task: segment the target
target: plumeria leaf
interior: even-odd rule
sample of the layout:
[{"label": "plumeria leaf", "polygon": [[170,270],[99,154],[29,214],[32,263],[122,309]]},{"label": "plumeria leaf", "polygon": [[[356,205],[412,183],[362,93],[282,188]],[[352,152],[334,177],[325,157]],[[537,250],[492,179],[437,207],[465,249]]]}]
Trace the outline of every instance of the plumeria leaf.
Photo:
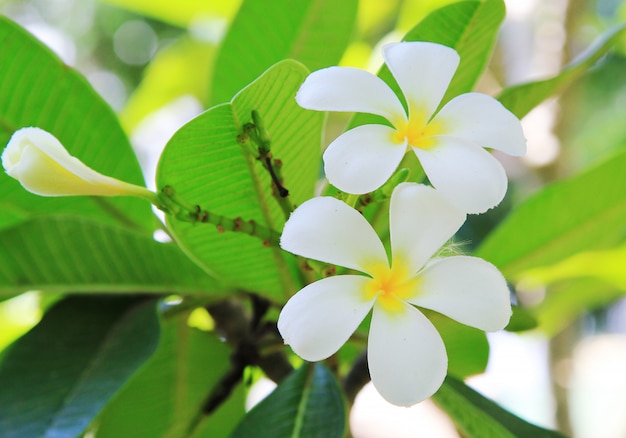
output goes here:
[{"label": "plumeria leaf", "polygon": [[471,91],[489,62],[499,29],[505,14],[505,8],[503,0],[487,0],[485,1],[465,1],[445,6],[431,13],[406,34],[403,40],[408,41],[430,41],[442,44],[455,49],[461,58],[460,64],[442,101],[441,106],[457,95]]},{"label": "plumeria leaf", "polygon": [[464,437],[473,438],[491,437],[496,438],[536,437],[541,438],[564,438],[560,433],[542,428],[528,423],[505,410],[492,401],[486,398],[467,386],[461,381],[451,377],[447,377],[442,387],[433,397],[434,402],[449,415]]},{"label": "plumeria leaf", "polygon": [[127,132],[132,132],[143,119],[144,117],[183,96],[193,96],[201,102],[206,100],[208,84],[206,79],[214,61],[217,46],[208,42],[196,40],[189,36],[185,36],[160,50],[147,67],[140,85],[135,89],[119,116],[122,123]]},{"label": "plumeria leaf", "polygon": [[[155,353],[150,359],[129,381],[116,397],[105,409],[94,425],[98,437],[107,438],[129,437],[164,438],[181,438],[211,436],[202,434],[194,435],[194,431],[209,430],[211,423],[220,422],[214,430],[225,430],[224,437],[235,426],[235,422],[244,414],[243,396],[240,392],[209,417],[203,418],[200,413],[203,402],[228,369],[230,349],[212,333],[202,332],[187,325],[188,314],[184,313],[170,316],[166,314],[161,320],[161,340]],[[225,416],[224,412],[233,416]]]},{"label": "plumeria leaf", "polygon": [[186,27],[192,25],[200,20],[210,17],[217,20],[229,18],[235,14],[240,3],[240,0],[234,0],[214,2],[207,2],[203,0],[187,0],[181,3],[173,3],[169,0],[103,0],[107,3],[139,13],[176,26]]},{"label": "plumeria leaf", "polygon": [[[454,49],[461,58],[459,66],[445,95],[441,105],[457,95],[471,91],[485,68],[490,58],[499,27],[504,17],[504,5],[502,0],[488,0],[483,2],[477,1],[464,1],[445,6],[432,12],[420,22],[404,36],[403,41],[429,41],[445,45]],[[404,98],[388,67],[384,65],[377,75],[391,86],[400,98]],[[356,114],[351,123],[351,127],[372,123],[378,123],[383,119],[367,114]]]},{"label": "plumeria leaf", "polygon": [[0,298],[30,290],[39,290],[49,292],[100,293],[152,293],[213,294],[223,290],[216,281],[190,261],[176,246],[157,242],[150,237],[118,227],[84,218],[59,215],[35,218],[0,231]]},{"label": "plumeria leaf", "polygon": [[448,357],[448,374],[459,378],[463,378],[484,372],[486,368],[489,356],[489,346],[485,332],[462,324],[455,321],[440,314],[422,309],[436,328],[443,339]]},{"label": "plumeria leaf", "polygon": [[619,25],[609,30],[597,39],[593,44],[570,63],[557,75],[548,79],[512,86],[504,90],[498,98],[507,108],[517,116],[521,118],[547,98],[559,92],[580,77],[610,50],[613,45],[626,33],[626,25]]},{"label": "plumeria leaf", "polygon": [[345,407],[340,388],[332,373],[323,364],[305,364],[284,381],[268,396],[250,411],[237,427],[230,437],[234,438],[254,436],[260,438],[282,438],[335,437],[339,438],[343,437],[346,429],[345,412]]},{"label": "plumeria leaf", "polygon": [[518,206],[482,243],[476,251],[475,255],[494,263],[508,279],[518,279],[525,270],[554,264],[578,252],[610,247],[623,238],[623,225],[626,221],[626,152],[620,154],[570,179],[550,185]]},{"label": "plumeria leaf", "polygon": [[58,303],[48,311],[38,325],[9,348],[0,364],[0,427],[3,437],[59,436],[78,437],[105,405],[155,350],[159,340],[159,329],[154,300],[142,300],[117,297],[71,297]]},{"label": "plumeria leaf", "polygon": [[[55,55],[27,32],[6,18],[0,17],[0,80],[0,144],[5,145],[15,130],[28,126],[37,126],[55,135],[71,154],[99,172],[138,185],[144,185],[139,166],[128,140],[112,110],[81,75],[66,65]],[[23,189],[17,181],[0,171],[0,190],[2,197],[0,212],[0,227],[8,226],[32,216],[50,212],[63,213],[69,212],[141,229],[152,230],[152,216],[148,202],[132,198],[118,198],[112,199],[81,197],[61,198],[43,198],[32,194]]]},{"label": "plumeria leaf", "polygon": [[235,93],[272,65],[283,59],[290,58],[298,60],[312,70],[338,64],[352,34],[355,23],[358,0],[345,0],[338,2],[331,0],[302,0],[298,2],[287,0],[249,0],[244,1],[225,38],[216,62],[210,97],[211,104],[217,104],[228,101]]},{"label": "plumeria leaf", "polygon": [[537,319],[530,310],[522,307],[516,306],[512,306],[512,310],[513,312],[509,324],[505,328],[505,330],[513,332],[519,332],[533,329],[537,327],[538,323]]},{"label": "plumeria leaf", "polygon": [[[271,180],[267,171],[236,141],[243,125],[251,121],[251,110],[257,110],[263,119],[271,138],[271,154],[283,162],[282,173],[292,203],[299,204],[313,196],[319,168],[310,163],[320,163],[320,135],[323,123],[323,114],[302,109],[295,102],[295,93],[309,72],[299,62],[288,60],[277,64],[237,95],[231,103],[219,105],[205,112],[181,128],[168,143],[162,155],[157,174],[158,188],[169,184],[186,200],[203,208],[228,217],[254,221],[278,231],[282,230],[285,216],[278,203],[271,193]],[[176,239],[186,252],[203,267],[227,283],[281,298],[295,290],[289,271],[293,265],[294,258],[276,248],[265,247],[260,239],[239,233],[229,232],[220,233],[213,225],[182,222],[169,217],[168,224]]]}]

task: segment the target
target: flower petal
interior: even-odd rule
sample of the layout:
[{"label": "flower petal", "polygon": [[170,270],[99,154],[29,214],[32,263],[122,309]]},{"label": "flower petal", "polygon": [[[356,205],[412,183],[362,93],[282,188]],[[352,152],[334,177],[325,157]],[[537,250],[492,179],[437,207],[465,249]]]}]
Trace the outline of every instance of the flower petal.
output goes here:
[{"label": "flower petal", "polygon": [[383,125],[363,125],[345,132],[330,144],[323,155],[326,175],[330,183],[345,192],[360,195],[377,189],[387,181],[401,161],[406,151],[406,139],[404,144],[394,143],[391,138],[395,131],[391,128]]},{"label": "flower petal", "polygon": [[422,293],[416,297],[408,300],[413,304],[439,312],[464,324],[486,331],[496,331],[502,329],[508,324],[511,314],[511,307],[508,287],[504,278],[495,266],[479,258],[466,256],[457,256],[434,260],[420,274]]},{"label": "flower petal", "polygon": [[375,303],[371,324],[368,345],[368,364],[372,382],[379,393],[389,402],[399,406],[411,406],[431,396],[441,385],[447,372],[447,356],[442,339],[430,321],[418,310],[403,302],[404,309],[398,312],[390,313],[386,311],[379,305]]},{"label": "flower petal", "polygon": [[480,146],[500,150],[511,155],[519,156],[526,153],[526,142],[519,119],[494,98],[480,93],[468,93],[456,97],[447,103],[434,118],[446,127],[446,135],[458,137],[471,141]]},{"label": "flower petal", "polygon": [[499,204],[506,193],[508,181],[504,170],[500,162],[484,149],[470,142],[464,141],[455,137],[439,136],[435,147],[427,150],[418,148],[413,148],[432,185],[454,204],[467,213],[481,213]]},{"label": "flower petal", "polygon": [[329,67],[311,73],[306,79],[297,93],[296,98],[297,103],[304,108],[323,111],[361,112],[375,114],[385,117],[389,120],[406,119],[406,112],[396,95],[382,79],[366,71],[348,67]]},{"label": "flower petal", "polygon": [[439,44],[427,42],[400,42],[386,45],[383,49],[383,56],[387,65],[398,83],[410,107],[425,112],[428,119],[433,114],[439,105],[459,64],[460,57],[453,49]]},{"label": "flower petal", "polygon": [[318,197],[307,201],[296,209],[285,224],[280,243],[282,248],[297,255],[349,268],[367,272],[365,267],[374,264],[387,263],[387,257],[382,243],[375,232],[366,220],[360,213],[343,202],[331,197]]},{"label": "flower petal", "polygon": [[291,298],[281,311],[278,321],[278,329],[286,344],[290,345],[296,354],[308,361],[317,361],[325,359],[336,352],[349,338],[356,329],[372,307],[374,299],[364,300],[363,290],[368,280],[366,276],[343,275],[323,279],[308,285]]},{"label": "flower petal", "polygon": [[452,237],[465,221],[466,215],[442,196],[437,190],[424,185],[412,183],[404,183],[397,186],[392,194],[390,206],[390,233],[392,260],[392,265],[399,257],[406,262],[409,273],[416,273],[445,242]]},{"label": "flower petal", "polygon": [[75,157],[71,156],[58,139],[51,134],[39,128],[33,127],[26,127],[15,132],[12,136],[2,154],[2,164],[8,175],[18,180],[26,190],[38,195],[47,196],[89,195],[104,196],[139,196],[152,199],[154,195],[145,188],[133,185],[101,174],[87,166]]}]

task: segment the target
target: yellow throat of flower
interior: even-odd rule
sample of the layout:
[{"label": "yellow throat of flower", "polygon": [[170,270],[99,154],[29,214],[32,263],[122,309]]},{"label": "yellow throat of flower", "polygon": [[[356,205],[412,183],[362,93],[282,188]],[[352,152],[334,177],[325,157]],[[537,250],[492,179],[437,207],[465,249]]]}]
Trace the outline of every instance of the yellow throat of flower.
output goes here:
[{"label": "yellow throat of flower", "polygon": [[365,287],[364,294],[367,300],[371,300],[375,297],[385,310],[391,313],[399,312],[403,309],[402,302],[416,296],[419,292],[420,280],[414,275],[410,274],[405,263],[401,260],[396,259],[390,268],[384,263],[377,263],[368,270],[373,277],[367,283]]},{"label": "yellow throat of flower", "polygon": [[422,149],[430,149],[437,143],[433,137],[443,132],[443,128],[442,123],[433,120],[429,122],[425,111],[411,110],[409,112],[410,116],[408,121],[402,120],[393,124],[396,129],[392,136],[392,141],[396,143],[403,143],[406,138],[408,145]]}]

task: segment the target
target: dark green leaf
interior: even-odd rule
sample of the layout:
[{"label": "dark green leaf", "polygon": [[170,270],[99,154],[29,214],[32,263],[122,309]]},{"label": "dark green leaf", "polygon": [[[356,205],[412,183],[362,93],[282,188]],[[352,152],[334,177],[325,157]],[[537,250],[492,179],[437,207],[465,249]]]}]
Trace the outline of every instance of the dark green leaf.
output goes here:
[{"label": "dark green leaf", "polygon": [[[15,130],[27,126],[37,126],[53,133],[72,154],[101,173],[139,185],[144,185],[140,169],[129,142],[112,110],[93,89],[83,77],[62,62],[48,49],[31,35],[4,17],[0,17],[0,119],[0,145],[4,145]],[[47,198],[34,195],[23,189],[19,183],[0,171],[0,228],[13,224],[34,214],[59,213],[70,212],[76,214],[87,215],[141,229],[152,228],[153,216],[146,201],[130,198],[105,198],[71,197]]]},{"label": "dark green leaf", "polygon": [[298,438],[319,437],[330,438],[335,437],[340,438],[344,436],[346,426],[345,419],[346,415],[341,390],[332,373],[323,364],[305,364],[285,380],[268,396],[250,411],[232,434],[232,438],[245,438],[254,436],[260,438]]},{"label": "dark green leaf", "polygon": [[552,184],[520,205],[485,239],[477,250],[476,255],[495,264],[508,279],[515,279],[525,270],[556,263],[578,252],[607,247],[616,244],[624,235],[624,227],[626,217],[626,153],[622,153],[587,171],[568,180]]},{"label": "dark green leaf", "polygon": [[284,59],[291,58],[300,61],[312,71],[338,63],[347,45],[354,27],[358,3],[357,0],[300,0],[296,2],[288,0],[246,0],[242,5],[225,38],[216,62],[210,99],[212,105],[229,101],[238,91],[256,78],[272,65]]},{"label": "dark green leaf", "polygon": [[118,227],[84,218],[65,216],[49,216],[32,219],[18,225],[0,230],[0,298],[30,290],[84,293],[150,293],[217,294],[224,290],[217,282],[188,259],[176,246],[157,242],[150,237]]},{"label": "dark green leaf", "polygon": [[[199,416],[202,403],[222,376],[228,371],[230,349],[212,333],[202,332],[188,326],[186,313],[161,320],[161,341],[155,354],[126,385],[118,395],[105,409],[94,426],[99,438],[119,438],[123,437],[144,438],[187,438],[193,433],[194,423],[202,419]],[[239,407],[240,415],[243,415],[243,403]],[[213,418],[209,417],[206,421],[210,422]]]},{"label": "dark green leaf", "polygon": [[522,307],[512,306],[513,312],[509,323],[504,329],[508,331],[515,332],[530,330],[535,328],[538,326],[538,322],[531,311]]},{"label": "dark green leaf", "polygon": [[492,401],[486,398],[467,386],[463,382],[451,377],[447,377],[443,385],[433,397],[434,401],[450,416],[464,437],[471,438],[515,438],[522,437],[545,438],[555,438],[564,437],[560,433],[542,428],[528,423],[505,410]]},{"label": "dark green leaf", "polygon": [[[157,177],[159,188],[169,184],[185,199],[214,213],[232,218],[241,217],[245,220],[252,220],[280,232],[286,219],[271,191],[271,180],[266,170],[236,142],[243,124],[251,121],[251,112],[254,108],[260,113],[271,137],[272,155],[283,162],[282,171],[290,199],[297,205],[313,196],[320,158],[320,137],[323,124],[323,113],[303,110],[295,103],[294,95],[308,72],[300,63],[289,60],[277,64],[237,95],[231,104],[222,104],[205,112],[181,128],[168,143],[161,157]],[[180,245],[202,266],[227,283],[282,299],[297,289],[289,271],[294,265],[294,258],[278,249],[264,247],[260,239],[239,233],[217,231],[215,227],[207,224],[190,224],[168,217],[168,224]]]},{"label": "dark green leaf", "polygon": [[0,431],[3,438],[40,437],[44,436],[77,437],[140,366],[152,355],[158,343],[159,330],[154,301],[120,298],[73,297],[62,301],[51,308],[36,327],[16,342],[3,357],[0,369]]},{"label": "dark green leaf", "polygon": [[547,98],[559,92],[581,76],[609,51],[612,46],[620,39],[626,30],[626,25],[620,25],[613,28],[597,39],[592,45],[569,64],[557,75],[551,78],[510,87],[504,90],[498,98],[506,107],[520,119]]}]

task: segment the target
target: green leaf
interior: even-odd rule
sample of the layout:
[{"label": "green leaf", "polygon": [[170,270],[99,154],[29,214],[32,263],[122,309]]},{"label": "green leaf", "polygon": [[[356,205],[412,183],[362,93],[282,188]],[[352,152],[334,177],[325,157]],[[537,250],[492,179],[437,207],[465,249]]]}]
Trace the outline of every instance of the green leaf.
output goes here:
[{"label": "green leaf", "polygon": [[621,38],[626,30],[626,25],[620,25],[611,29],[601,36],[586,50],[570,63],[557,75],[548,79],[526,83],[510,87],[504,90],[498,98],[502,104],[517,116],[521,118],[550,96],[559,92],[581,76],[609,51],[614,44]]},{"label": "green leaf", "polygon": [[0,429],[4,438],[14,438],[50,436],[77,437],[130,377],[157,348],[159,332],[154,300],[149,301],[116,297],[101,298],[87,297],[71,297],[54,305],[37,326],[9,348],[0,365]]},{"label": "green leaf", "polygon": [[512,306],[512,310],[513,312],[509,323],[504,329],[511,332],[518,332],[530,330],[535,328],[538,326],[538,322],[536,318],[531,311],[522,307],[516,306]]},{"label": "green leaf", "polygon": [[448,376],[443,385],[433,397],[436,404],[450,416],[463,436],[470,438],[474,437],[479,438],[487,437],[494,438],[514,438],[518,437],[551,438],[564,437],[560,433],[542,428],[528,423],[505,410],[492,401],[486,398],[467,386],[463,382]]},{"label": "green leaf", "polygon": [[[53,133],[72,154],[101,173],[138,185],[144,185],[140,169],[129,142],[112,110],[82,76],[59,60],[53,53],[27,32],[4,17],[0,17],[0,83],[0,145],[6,144],[14,131],[25,126],[37,126]],[[36,214],[71,212],[114,222],[141,229],[152,228],[153,217],[148,202],[132,198],[106,198],[70,197],[48,198],[36,196],[23,189],[19,183],[4,172],[0,172],[0,229]]]},{"label": "green leaf", "polygon": [[33,219],[13,227],[0,230],[0,298],[30,290],[87,293],[152,293],[213,294],[223,291],[217,282],[194,264],[175,245],[159,243],[150,237],[118,227],[84,218],[64,216],[47,216]]},{"label": "green leaf", "polygon": [[229,18],[234,15],[239,6],[240,0],[217,1],[195,0],[186,0],[183,2],[174,3],[170,0],[103,0],[104,2],[136,12],[177,26],[186,27],[208,18]]},{"label": "green leaf", "polygon": [[214,59],[216,50],[214,45],[185,36],[177,40],[158,52],[146,69],[141,83],[134,91],[120,115],[120,119],[127,132],[132,132],[146,116],[185,95],[192,95],[201,102],[205,102],[208,85],[206,79],[211,69]]},{"label": "green leaf", "polygon": [[340,388],[332,373],[323,364],[305,364],[285,380],[268,396],[250,411],[232,434],[231,438],[257,437],[280,438],[335,437],[340,438],[344,436],[346,426],[345,417],[345,406]]},{"label": "green leaf", "polygon": [[516,279],[526,270],[556,263],[578,252],[610,247],[623,238],[626,208],[626,152],[620,154],[570,179],[550,185],[518,206],[481,244],[474,254],[495,264],[508,279]]},{"label": "green leaf", "polygon": [[[169,141],[161,157],[157,174],[158,188],[169,184],[186,200],[214,213],[232,218],[241,217],[245,220],[251,220],[280,232],[285,220],[283,212],[271,194],[271,179],[261,164],[243,150],[236,140],[243,124],[251,121],[251,112],[254,108],[260,113],[271,137],[272,156],[282,161],[284,182],[290,193],[289,197],[296,206],[313,196],[320,158],[320,137],[323,124],[323,113],[303,110],[295,103],[294,95],[309,71],[296,61],[287,60],[275,65],[237,95],[231,104],[222,104],[207,111],[183,126]],[[168,217],[167,223],[181,247],[204,268],[226,283],[281,299],[297,290],[288,270],[293,269],[295,261],[293,257],[277,248],[267,248],[255,237],[228,231],[221,233],[209,224],[191,224]]]},{"label": "green leaf", "polygon": [[[229,370],[229,347],[214,334],[197,330],[187,325],[187,313],[161,319],[161,340],[154,356],[140,369],[106,408],[93,426],[99,438],[117,438],[121,437],[146,438],[186,438],[191,436],[193,424],[200,412],[202,403],[220,379]],[[239,408],[243,416],[243,403]]]},{"label": "green leaf", "polygon": [[485,332],[479,330],[459,323],[438,313],[424,310],[424,312],[440,334],[444,342],[448,358],[448,373],[459,378],[463,378],[484,372],[487,365],[489,354],[489,346]]},{"label": "green leaf", "polygon": [[403,40],[408,41],[429,41],[445,45],[455,49],[461,58],[460,64],[442,101],[442,105],[455,96],[471,91],[486,67],[490,59],[500,26],[505,17],[505,7],[502,0],[487,0],[483,1],[465,1],[445,6],[431,13],[406,34]]},{"label": "green leaf", "polygon": [[211,87],[210,101],[213,105],[229,101],[235,93],[258,76],[272,65],[286,58],[299,60],[311,70],[315,70],[337,64],[346,48],[354,27],[358,3],[357,0],[300,0],[296,2],[288,0],[248,0],[243,3],[226,36],[217,59]]},{"label": "green leaf", "polygon": [[[485,68],[490,58],[500,25],[504,18],[505,8],[502,0],[488,0],[484,1],[466,1],[454,3],[436,10],[427,16],[404,36],[403,41],[427,41],[441,44],[455,49],[461,58],[459,67],[442,101],[442,105],[455,96],[471,91]],[[387,66],[383,66],[377,75],[382,79],[393,89],[400,99],[404,101],[404,96]],[[362,113],[356,115],[351,123],[351,127],[369,123],[379,123],[381,119],[371,115]]]}]

